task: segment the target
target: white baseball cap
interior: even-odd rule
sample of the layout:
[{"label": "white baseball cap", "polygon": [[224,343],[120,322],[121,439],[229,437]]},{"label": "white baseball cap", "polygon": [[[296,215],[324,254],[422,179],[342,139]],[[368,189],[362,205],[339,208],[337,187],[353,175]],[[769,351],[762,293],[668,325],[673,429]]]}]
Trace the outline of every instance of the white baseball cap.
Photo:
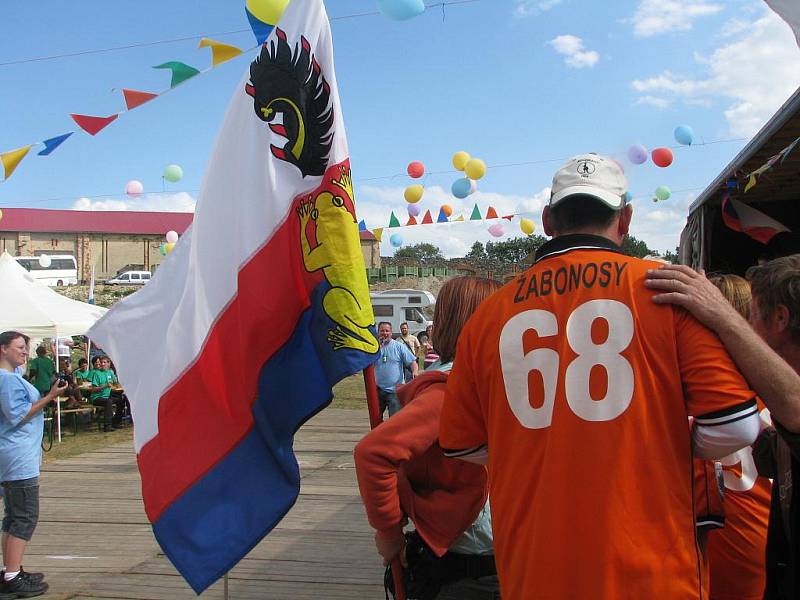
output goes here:
[{"label": "white baseball cap", "polygon": [[558,170],[553,179],[551,190],[550,206],[554,206],[562,200],[572,195],[587,195],[599,199],[614,210],[618,210],[624,206],[627,189],[627,181],[621,166],[613,159],[593,153],[573,157]]}]

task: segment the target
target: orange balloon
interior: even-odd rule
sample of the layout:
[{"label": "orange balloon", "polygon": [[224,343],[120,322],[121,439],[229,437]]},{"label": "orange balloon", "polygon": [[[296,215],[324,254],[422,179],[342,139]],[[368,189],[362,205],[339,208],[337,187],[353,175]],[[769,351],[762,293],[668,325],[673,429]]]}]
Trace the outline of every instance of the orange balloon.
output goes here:
[{"label": "orange balloon", "polygon": [[452,206],[448,204],[445,204],[441,206],[441,207],[444,213],[447,217],[451,216],[453,212],[453,210]]}]

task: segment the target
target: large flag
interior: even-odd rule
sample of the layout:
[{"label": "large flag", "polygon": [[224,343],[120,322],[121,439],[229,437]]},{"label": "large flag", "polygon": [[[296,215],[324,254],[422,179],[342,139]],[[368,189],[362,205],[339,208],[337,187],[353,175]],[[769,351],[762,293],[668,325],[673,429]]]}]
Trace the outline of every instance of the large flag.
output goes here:
[{"label": "large flag", "polygon": [[297,499],[300,477],[291,443],[298,427],[330,402],[334,383],[374,362],[378,349],[353,200],[353,186],[335,74],[330,29],[322,0],[294,0],[269,36],[232,99],[206,173],[192,225],[149,284],[114,307],[88,334],[113,357],[133,409],[135,440],[146,512],[162,549],[198,594],[232,567],[279,522]]},{"label": "large flag", "polygon": [[726,196],[722,203],[722,218],[726,226],[736,231],[744,233],[763,244],[767,244],[777,233],[790,231],[787,227],[760,211],[742,202]]},{"label": "large flag", "polygon": [[766,0],[767,4],[790,26],[796,38],[799,46],[800,44],[800,3],[796,0]]}]

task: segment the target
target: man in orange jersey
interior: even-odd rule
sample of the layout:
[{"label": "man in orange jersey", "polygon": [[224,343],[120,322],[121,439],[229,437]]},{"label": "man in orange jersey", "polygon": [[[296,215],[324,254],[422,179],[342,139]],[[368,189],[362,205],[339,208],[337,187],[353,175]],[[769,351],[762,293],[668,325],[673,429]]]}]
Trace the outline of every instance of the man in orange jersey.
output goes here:
[{"label": "man in orange jersey", "polygon": [[[545,232],[555,237],[537,251],[535,265],[484,302],[460,336],[441,421],[440,444],[451,457],[488,461],[496,558],[503,600],[579,598],[597,600],[657,598],[684,600],[702,598],[701,563],[696,541],[692,486],[692,457],[719,458],[753,442],[759,430],[755,398],[716,337],[685,311],[655,304],[643,283],[646,271],[657,264],[622,255],[620,248],[632,218],[632,208],[625,202],[627,183],[620,166],[611,159],[590,153],[568,161],[554,176],[550,202],[542,215]],[[687,429],[687,415],[695,416],[693,428]]]}]

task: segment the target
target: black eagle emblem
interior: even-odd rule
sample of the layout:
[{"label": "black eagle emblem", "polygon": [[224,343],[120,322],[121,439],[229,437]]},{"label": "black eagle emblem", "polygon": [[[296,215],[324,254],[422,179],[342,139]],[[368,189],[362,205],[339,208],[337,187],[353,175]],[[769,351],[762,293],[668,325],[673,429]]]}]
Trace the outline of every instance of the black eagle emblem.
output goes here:
[{"label": "black eagle emblem", "polygon": [[[325,173],[332,141],[333,109],[330,100],[330,86],[325,79],[305,37],[301,37],[293,52],[288,43],[285,32],[276,27],[276,40],[264,44],[259,55],[250,67],[250,81],[245,87],[246,92],[254,98],[254,109],[257,116],[266,123],[273,132],[288,140],[282,147],[270,145],[271,152],[277,158],[295,165],[304,177],[309,175],[320,176]],[[282,114],[282,124],[274,122],[277,114]]]}]

